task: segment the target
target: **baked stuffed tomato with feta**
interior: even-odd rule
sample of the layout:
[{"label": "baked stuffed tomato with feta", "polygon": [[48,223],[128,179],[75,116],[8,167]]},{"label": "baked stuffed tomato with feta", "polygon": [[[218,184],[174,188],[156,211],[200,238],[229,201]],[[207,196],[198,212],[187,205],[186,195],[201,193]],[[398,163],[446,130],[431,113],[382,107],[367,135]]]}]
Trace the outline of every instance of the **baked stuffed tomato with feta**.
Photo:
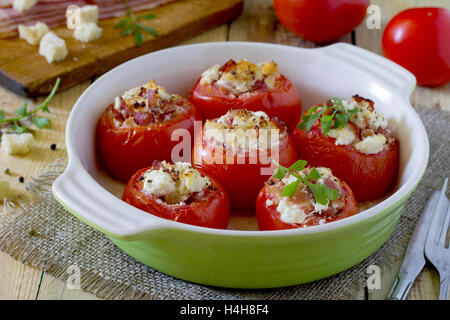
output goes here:
[{"label": "baked stuffed tomato with feta", "polygon": [[359,212],[356,200],[350,187],[344,182],[333,175],[330,169],[322,167],[306,167],[307,161],[299,160],[288,168],[280,166],[272,177],[266,183],[258,195],[256,202],[256,216],[260,230],[278,230],[298,228],[324,224],[351,216]]},{"label": "baked stuffed tomato with feta", "polygon": [[299,156],[308,161],[311,165],[322,166],[332,169],[334,174],[345,181],[352,189],[358,201],[371,201],[381,197],[387,193],[395,181],[397,176],[399,163],[399,144],[388,127],[388,122],[386,118],[374,110],[374,104],[371,100],[355,95],[350,102],[339,98],[331,98],[326,105],[316,105],[304,114],[293,134]]},{"label": "baked stuffed tomato with feta", "polygon": [[181,128],[189,131],[193,137],[194,120],[198,118],[195,109],[188,100],[178,95],[167,93],[164,88],[157,85],[154,80],[142,86],[136,87],[125,92],[120,96],[115,98],[115,103],[110,105],[103,114],[98,122],[96,135],[98,149],[101,161],[110,172],[121,180],[126,182],[137,170],[151,165],[154,160],[171,160],[171,150],[179,141],[172,141],[171,136],[173,131]]},{"label": "baked stuffed tomato with feta", "polygon": [[164,161],[160,162],[156,161],[151,167],[141,169],[131,177],[123,193],[122,200],[136,207],[159,217],[192,225],[214,228],[227,228],[230,214],[229,203],[227,194],[223,187],[214,179],[209,177],[200,170],[194,169],[189,163],[183,162],[172,164]]},{"label": "baked stuffed tomato with feta", "polygon": [[263,111],[271,117],[277,117],[287,125],[290,133],[294,129],[302,113],[301,100],[298,91],[287,78],[278,72],[277,64],[273,62],[260,63],[256,65],[245,60],[236,61],[230,60],[223,65],[215,65],[203,72],[191,93],[190,100],[205,119],[213,119],[221,116],[231,109],[245,108],[252,111]]},{"label": "baked stuffed tomato with feta", "polygon": [[195,136],[193,155],[193,163],[194,167],[203,169],[209,175],[216,178],[225,188],[230,198],[231,207],[235,209],[247,209],[254,208],[256,196],[266,180],[273,172],[272,159],[276,160],[283,165],[289,165],[297,159],[295,147],[285,125],[274,118],[270,119],[268,115],[261,111],[254,112],[243,109],[232,109],[220,118],[205,121],[202,131]]}]

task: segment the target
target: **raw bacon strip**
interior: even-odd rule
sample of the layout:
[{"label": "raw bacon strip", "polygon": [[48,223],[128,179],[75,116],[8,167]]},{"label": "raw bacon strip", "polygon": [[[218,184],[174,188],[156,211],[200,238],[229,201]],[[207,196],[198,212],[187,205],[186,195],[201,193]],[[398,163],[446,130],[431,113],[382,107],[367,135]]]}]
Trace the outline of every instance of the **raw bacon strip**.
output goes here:
[{"label": "raw bacon strip", "polygon": [[[126,8],[124,0],[41,0],[32,8],[25,12],[19,12],[11,7],[13,0],[0,0],[0,39],[17,35],[17,29],[19,24],[30,25],[40,21],[45,23],[51,27],[65,24],[66,20],[65,12],[69,5],[76,5],[81,6],[89,4],[98,4],[100,13],[100,19],[105,19],[122,16],[126,15]],[[133,11],[138,11],[147,10],[175,0],[128,0],[129,4]]]}]

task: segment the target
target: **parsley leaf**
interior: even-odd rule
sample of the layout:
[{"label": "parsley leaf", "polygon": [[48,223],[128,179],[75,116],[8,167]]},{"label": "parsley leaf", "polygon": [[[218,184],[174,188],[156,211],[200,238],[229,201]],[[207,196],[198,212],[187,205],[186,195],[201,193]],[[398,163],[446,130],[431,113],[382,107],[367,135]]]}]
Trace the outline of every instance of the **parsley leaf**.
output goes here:
[{"label": "parsley leaf", "polygon": [[[320,118],[321,127],[324,134],[328,135],[330,128],[344,128],[348,123],[352,115],[354,115],[360,110],[356,107],[350,110],[346,110],[343,105],[343,101],[341,98],[333,97],[328,102],[326,106],[321,105],[313,108],[309,110],[306,114],[302,116],[302,121],[298,126],[299,130],[304,130],[308,133],[311,129],[314,123]],[[320,110],[317,108],[321,108]]]},{"label": "parsley leaf", "polygon": [[320,204],[325,205],[331,200],[336,200],[338,196],[338,190],[330,188],[323,183],[312,183],[312,181],[316,181],[322,177],[317,169],[318,168],[313,167],[304,178],[296,172],[301,171],[307,166],[307,161],[303,160],[298,160],[288,168],[284,167],[277,163],[278,162],[273,161],[278,167],[274,174],[274,178],[281,180],[288,174],[293,175],[296,179],[296,180],[285,186],[282,191],[281,195],[284,197],[290,197],[294,196],[297,191],[299,184],[303,183],[308,186],[312,193],[316,202]]},{"label": "parsley leaf", "polygon": [[134,36],[135,42],[137,46],[142,46],[143,42],[143,36],[142,32],[146,32],[154,37],[159,37],[158,33],[152,28],[138,22],[141,20],[150,20],[156,17],[154,14],[150,13],[139,16],[136,16],[131,9],[128,0],[124,0],[127,10],[127,17],[119,21],[115,26],[116,29],[123,29],[120,34],[121,38],[133,34]]}]

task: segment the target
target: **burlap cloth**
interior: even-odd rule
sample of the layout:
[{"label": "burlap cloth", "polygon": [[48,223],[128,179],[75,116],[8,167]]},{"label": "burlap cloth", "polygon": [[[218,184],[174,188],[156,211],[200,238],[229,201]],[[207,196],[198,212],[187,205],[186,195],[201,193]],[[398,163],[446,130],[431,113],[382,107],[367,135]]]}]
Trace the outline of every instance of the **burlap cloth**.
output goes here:
[{"label": "burlap cloth", "polygon": [[450,130],[450,114],[435,108],[420,110],[420,115],[426,127],[430,141],[430,156],[429,165],[421,183],[411,196],[398,225],[387,243],[375,253],[358,265],[337,275],[317,282],[286,288],[259,290],[236,290],[217,288],[199,285],[179,280],[156,271],[137,261],[119,249],[101,233],[84,224],[67,212],[53,199],[48,187],[65,166],[56,164],[27,187],[38,192],[41,199],[30,203],[22,203],[23,213],[19,215],[20,203],[15,209],[12,203],[9,207],[10,211],[17,211],[12,215],[0,215],[0,249],[25,264],[43,269],[52,276],[65,281],[69,275],[67,268],[72,265],[77,265],[81,270],[81,288],[102,298],[115,299],[347,299],[356,298],[357,293],[366,285],[367,266],[374,264],[383,268],[404,253],[409,238],[420,213],[433,188],[439,189],[445,177],[450,176],[449,171],[450,148],[449,144]]}]

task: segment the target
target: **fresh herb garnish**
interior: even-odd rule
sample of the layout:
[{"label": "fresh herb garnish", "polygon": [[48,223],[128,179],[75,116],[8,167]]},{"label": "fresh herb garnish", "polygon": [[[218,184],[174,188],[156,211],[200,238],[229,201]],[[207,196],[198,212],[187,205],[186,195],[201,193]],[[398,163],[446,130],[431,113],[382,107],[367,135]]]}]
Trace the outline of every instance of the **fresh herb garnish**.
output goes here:
[{"label": "fresh herb garnish", "polygon": [[329,200],[336,200],[338,196],[338,190],[331,188],[327,187],[324,183],[312,183],[312,181],[322,178],[319,172],[314,166],[304,178],[297,172],[302,170],[307,166],[307,161],[303,160],[298,160],[288,168],[285,167],[274,161],[274,162],[278,167],[275,172],[274,175],[275,178],[280,180],[284,178],[287,174],[292,175],[297,178],[295,181],[285,186],[282,191],[282,197],[292,197],[296,192],[300,183],[302,183],[308,186],[312,192],[315,200],[318,204],[326,205]]},{"label": "fresh herb garnish", "polygon": [[342,99],[338,98],[331,98],[327,106],[319,105],[312,108],[304,115],[302,117],[302,122],[297,126],[301,130],[306,130],[306,133],[310,131],[313,124],[320,118],[321,124],[322,129],[325,135],[327,135],[332,126],[336,129],[345,127],[347,124],[351,116],[357,113],[359,110],[356,106],[354,109],[348,110],[345,109],[342,103]]},{"label": "fresh herb garnish", "polygon": [[125,4],[127,9],[127,17],[119,21],[115,26],[116,29],[123,29],[120,35],[122,37],[133,34],[136,42],[137,46],[141,46],[143,43],[143,38],[142,31],[146,32],[150,34],[155,37],[158,37],[158,33],[152,28],[144,25],[139,22],[141,20],[150,20],[155,18],[155,15],[151,13],[145,14],[140,16],[136,16],[132,11],[130,6],[127,0],[125,0]]},{"label": "fresh herb garnish", "polygon": [[34,124],[40,129],[47,128],[51,126],[51,120],[48,118],[36,116],[38,112],[41,111],[45,113],[50,113],[48,108],[48,104],[55,94],[59,86],[60,82],[60,78],[57,79],[50,94],[48,96],[39,106],[32,110],[28,110],[28,105],[29,104],[25,103],[21,106],[15,110],[16,117],[6,118],[3,110],[0,110],[0,125],[8,128],[12,132],[19,133],[23,133],[27,131],[30,125]]}]

